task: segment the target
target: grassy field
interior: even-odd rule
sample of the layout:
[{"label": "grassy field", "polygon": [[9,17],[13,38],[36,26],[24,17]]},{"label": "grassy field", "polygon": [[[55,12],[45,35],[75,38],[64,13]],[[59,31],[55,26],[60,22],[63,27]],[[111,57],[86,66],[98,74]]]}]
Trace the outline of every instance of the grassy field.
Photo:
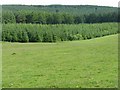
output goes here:
[{"label": "grassy field", "polygon": [[49,87],[54,88],[77,88],[98,87],[117,87],[118,73],[118,40],[118,35],[111,35],[109,36],[105,36],[105,37],[88,40],[75,41],[71,41],[54,43],[6,43],[8,42],[3,43],[3,87],[18,87],[22,88],[33,87],[40,88],[44,87],[49,88]]}]

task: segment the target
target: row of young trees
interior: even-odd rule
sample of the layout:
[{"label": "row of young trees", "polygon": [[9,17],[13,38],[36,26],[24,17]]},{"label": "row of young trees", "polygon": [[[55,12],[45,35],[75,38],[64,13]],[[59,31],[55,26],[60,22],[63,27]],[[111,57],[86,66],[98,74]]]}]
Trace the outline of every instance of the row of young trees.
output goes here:
[{"label": "row of young trees", "polygon": [[107,35],[114,34],[118,33],[118,24],[116,23],[102,23],[100,24],[69,24],[71,25],[63,24],[50,25],[34,24],[3,24],[2,37],[2,41],[15,42],[51,42],[64,41],[81,40],[89,39],[93,38],[100,37]]},{"label": "row of young trees", "polygon": [[20,11],[16,12],[10,11],[3,11],[2,16],[2,22],[6,24],[9,23],[30,23],[34,24],[32,23],[37,24],[35,23],[40,24],[72,24],[87,23],[94,23],[109,22],[117,22],[118,20],[118,13],[116,12],[104,13],[100,14],[102,13],[97,14],[99,13],[95,14],[97,13],[92,13],[81,15],[83,14],[79,15],[75,15],[66,13],[62,13],[56,12],[56,13],[40,12],[26,12]]}]

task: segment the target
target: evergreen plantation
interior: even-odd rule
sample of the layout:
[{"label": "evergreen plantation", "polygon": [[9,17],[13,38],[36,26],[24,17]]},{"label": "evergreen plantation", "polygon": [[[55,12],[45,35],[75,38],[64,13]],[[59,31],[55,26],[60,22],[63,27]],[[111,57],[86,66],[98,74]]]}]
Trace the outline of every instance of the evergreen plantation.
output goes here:
[{"label": "evergreen plantation", "polygon": [[51,42],[64,41],[81,40],[90,39],[98,37],[100,37],[113,34],[117,34],[118,32],[118,24],[116,23],[103,23],[99,24],[69,24],[71,25],[63,24],[49,25],[33,24],[3,24],[3,28],[2,39],[3,41],[16,42]]}]

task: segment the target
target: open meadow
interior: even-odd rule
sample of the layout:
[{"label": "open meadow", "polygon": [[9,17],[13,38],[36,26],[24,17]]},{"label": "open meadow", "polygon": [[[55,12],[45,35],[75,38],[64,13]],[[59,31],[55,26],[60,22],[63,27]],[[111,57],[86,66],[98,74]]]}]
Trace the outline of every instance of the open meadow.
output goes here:
[{"label": "open meadow", "polygon": [[106,36],[99,38],[92,39],[88,40],[70,41],[51,43],[17,43],[3,42],[3,72],[3,88],[19,88],[17,87],[26,88],[33,88],[31,87],[40,88],[77,88],[98,87],[103,87],[101,88],[110,87],[117,87],[118,81],[118,36],[119,35],[115,34],[114,35]]}]

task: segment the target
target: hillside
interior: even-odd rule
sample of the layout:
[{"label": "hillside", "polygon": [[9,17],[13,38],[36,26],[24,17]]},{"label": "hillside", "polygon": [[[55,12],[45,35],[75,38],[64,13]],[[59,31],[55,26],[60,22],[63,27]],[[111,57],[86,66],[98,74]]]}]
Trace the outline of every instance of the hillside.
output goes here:
[{"label": "hillside", "polygon": [[117,11],[117,7],[111,7],[103,6],[99,6],[85,5],[3,5],[2,7],[3,11],[6,10],[10,10],[14,11],[23,10],[24,11],[25,10],[34,11],[38,11],[51,12],[49,13],[53,12],[57,12],[55,11],[62,13],[78,14],[82,14],[93,13],[102,13],[113,12]]}]

